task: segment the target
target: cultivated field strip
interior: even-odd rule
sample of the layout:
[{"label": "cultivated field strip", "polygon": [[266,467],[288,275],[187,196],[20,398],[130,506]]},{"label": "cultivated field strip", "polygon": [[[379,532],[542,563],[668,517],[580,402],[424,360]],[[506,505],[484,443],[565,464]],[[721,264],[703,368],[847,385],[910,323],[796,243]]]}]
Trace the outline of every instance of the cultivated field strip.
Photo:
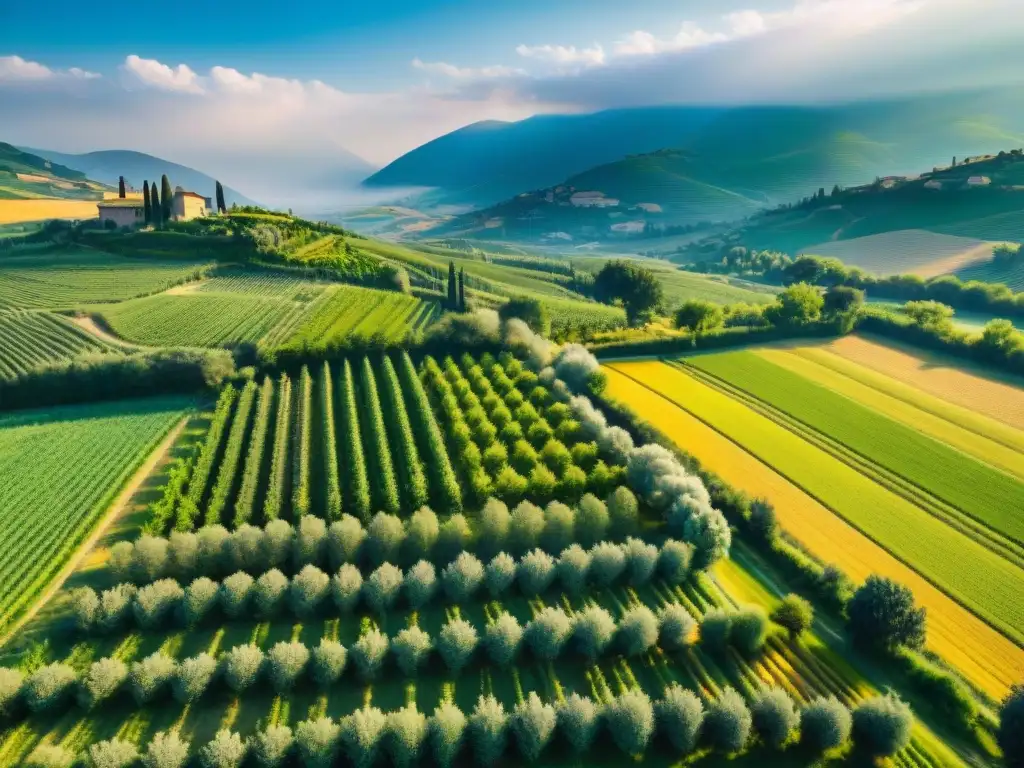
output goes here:
[{"label": "cultivated field strip", "polygon": [[123,483],[183,413],[188,403],[180,399],[159,399],[35,411],[0,418],[0,507],[5,511],[0,520],[0,583],[6,585],[0,598],[0,627],[8,623],[24,608],[73,551]]},{"label": "cultivated field strip", "polygon": [[[918,603],[928,608],[928,647],[957,667],[973,683],[997,699],[1003,696],[1012,684],[1024,676],[1024,649],[982,620],[803,489],[732,439],[690,412],[702,385],[662,363],[613,364],[605,367],[609,375],[608,393],[658,428],[725,481],[755,497],[764,497],[773,502],[781,525],[824,562],[834,563],[858,583],[872,574],[881,574],[910,587]],[[695,389],[674,386],[677,377],[690,381]],[[863,503],[861,496],[852,492],[846,500],[851,504]],[[951,563],[965,562],[962,555],[953,555]],[[660,395],[654,388],[656,381],[665,392]],[[664,376],[674,384],[667,387]],[[751,418],[762,418],[751,412]]]},{"label": "cultivated field strip", "polygon": [[300,296],[317,292],[323,289],[324,284],[281,273],[236,270],[220,272],[214,277],[201,283],[196,290],[200,293],[240,293],[248,296],[300,300]]},{"label": "cultivated field strip", "polygon": [[62,360],[70,360],[83,354],[115,351],[115,347],[82,330],[65,318],[51,313],[34,311],[0,311],[0,378],[11,378],[39,366]]}]

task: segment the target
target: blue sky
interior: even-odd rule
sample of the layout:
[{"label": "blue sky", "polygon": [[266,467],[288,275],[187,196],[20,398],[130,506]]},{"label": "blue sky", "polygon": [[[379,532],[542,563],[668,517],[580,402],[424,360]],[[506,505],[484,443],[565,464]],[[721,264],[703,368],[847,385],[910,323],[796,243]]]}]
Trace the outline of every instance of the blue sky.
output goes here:
[{"label": "blue sky", "polygon": [[112,14],[81,0],[0,0],[0,141],[70,152],[132,148],[200,168],[254,197],[272,201],[283,180],[309,188],[335,186],[338,178],[379,166],[429,140],[481,119],[520,120],[535,115],[666,104],[823,103],[1020,82],[1024,75],[1024,17],[1019,0],[421,0],[345,3],[335,0],[252,1],[241,4],[200,2],[168,12],[164,3],[142,0]]}]

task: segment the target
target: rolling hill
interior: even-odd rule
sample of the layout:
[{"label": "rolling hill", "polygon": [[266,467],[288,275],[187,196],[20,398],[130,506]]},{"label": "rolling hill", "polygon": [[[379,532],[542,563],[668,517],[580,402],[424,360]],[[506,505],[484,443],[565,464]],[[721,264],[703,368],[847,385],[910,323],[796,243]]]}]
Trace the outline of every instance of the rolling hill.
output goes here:
[{"label": "rolling hill", "polygon": [[104,197],[104,186],[90,180],[84,172],[51,162],[35,154],[23,151],[9,144],[0,142],[0,199],[11,200],[32,200],[50,198],[77,200],[98,200]]},{"label": "rolling hill", "polygon": [[[192,168],[140,152],[124,150],[108,150],[79,154],[67,154],[45,149],[33,149],[25,147],[24,151],[45,158],[49,161],[78,169],[88,177],[104,183],[116,185],[122,174],[131,186],[141,190],[144,180],[159,180],[163,174],[167,174],[172,184],[213,197],[216,181],[211,177]],[[232,188],[224,186],[226,204],[253,205],[254,201]]]}]

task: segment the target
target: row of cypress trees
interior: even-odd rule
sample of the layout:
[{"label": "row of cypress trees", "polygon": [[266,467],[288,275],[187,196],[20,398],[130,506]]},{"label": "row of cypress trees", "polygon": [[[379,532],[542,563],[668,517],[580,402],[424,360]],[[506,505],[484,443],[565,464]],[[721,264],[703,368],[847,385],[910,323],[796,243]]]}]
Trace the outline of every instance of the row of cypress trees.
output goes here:
[{"label": "row of cypress trees", "polygon": [[450,309],[454,311],[463,312],[467,311],[465,291],[465,277],[464,268],[460,268],[457,274],[454,263],[450,261],[449,268],[447,286],[447,302]]},{"label": "row of cypress trees", "polygon": [[[156,184],[149,185],[148,180],[144,181],[143,190],[144,214],[145,223],[157,226],[170,220],[172,213],[172,207],[173,191],[167,175],[163,174],[161,182],[159,191]],[[226,206],[223,188],[221,182],[216,181],[216,203],[218,211],[222,213],[226,212]],[[119,183],[119,196],[124,199],[125,195],[123,176]]]}]

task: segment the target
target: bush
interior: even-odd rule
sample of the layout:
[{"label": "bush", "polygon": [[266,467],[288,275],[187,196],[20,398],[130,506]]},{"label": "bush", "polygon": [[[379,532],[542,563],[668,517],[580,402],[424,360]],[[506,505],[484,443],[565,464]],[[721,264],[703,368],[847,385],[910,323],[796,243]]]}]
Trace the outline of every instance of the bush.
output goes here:
[{"label": "bush", "polygon": [[542,660],[551,661],[559,656],[566,642],[572,634],[573,626],[572,620],[562,609],[549,606],[540,611],[527,625],[525,631],[525,638],[535,656]]},{"label": "bush", "polygon": [[71,595],[71,609],[74,616],[76,626],[81,632],[86,633],[90,631],[95,627],[100,608],[99,596],[94,589],[87,587],[82,587],[74,590]]},{"label": "bush", "polygon": [[206,577],[198,577],[186,588],[178,605],[179,619],[188,627],[194,627],[205,618],[217,603],[220,593],[217,583]]},{"label": "bush", "polygon": [[217,670],[217,662],[212,656],[206,653],[201,653],[194,657],[187,658],[177,665],[174,676],[171,681],[173,693],[177,701],[186,704],[196,701],[206,690],[213,678]]},{"label": "bush", "polygon": [[724,654],[730,642],[733,623],[733,613],[723,609],[711,609],[705,613],[700,623],[700,644],[710,652],[717,654]]},{"label": "bush", "polygon": [[121,584],[103,591],[100,596],[100,605],[96,620],[98,628],[103,631],[111,632],[121,627],[125,622],[130,613],[132,600],[137,591],[133,584]]},{"label": "bush", "polygon": [[[261,618],[268,619],[277,615],[290,586],[293,593],[292,601],[294,607],[296,598],[294,594],[296,588],[294,584],[290,585],[286,576],[279,570],[275,568],[264,573],[258,578],[252,591],[252,600],[256,615]],[[321,601],[327,589],[327,584],[322,589],[322,594],[317,598],[317,602]],[[312,585],[317,593],[321,591],[320,585]],[[323,574],[323,579],[327,582],[327,577]],[[319,573],[323,573],[314,568]]]},{"label": "bush", "polygon": [[600,587],[609,587],[621,577],[626,565],[625,553],[621,546],[610,542],[600,542],[590,550],[591,560],[590,575],[593,582]]},{"label": "bush", "polygon": [[659,560],[659,550],[655,545],[647,543],[639,539],[630,537],[626,541],[623,547],[626,563],[625,571],[627,580],[634,586],[640,586],[647,583],[653,575]]},{"label": "bush", "polygon": [[480,697],[469,719],[468,727],[476,758],[476,764],[483,766],[490,765],[498,761],[504,753],[507,741],[507,732],[509,724],[509,716],[500,702],[491,695]]},{"label": "bush", "polygon": [[429,634],[416,625],[401,630],[392,641],[392,649],[399,667],[405,676],[412,676],[416,675],[421,665],[433,648],[433,643]]},{"label": "bush", "polygon": [[574,514],[571,508],[559,502],[552,502],[547,505],[545,512],[545,526],[541,536],[541,545],[544,550],[552,554],[560,552],[574,542]]},{"label": "bush", "polygon": [[338,573],[331,580],[331,593],[333,601],[340,611],[344,613],[351,613],[357,604],[363,588],[363,578],[357,566],[350,564],[345,564],[340,568]]},{"label": "bush", "polygon": [[189,742],[182,739],[176,731],[160,732],[155,734],[148,746],[143,758],[143,765],[147,768],[180,768],[185,765],[188,758],[189,748]]},{"label": "bush", "polygon": [[377,614],[383,616],[395,603],[404,583],[404,578],[401,570],[390,563],[384,563],[371,573],[363,586],[363,594],[368,607]]},{"label": "bush", "polygon": [[694,547],[694,568],[707,569],[726,556],[731,545],[731,532],[728,523],[720,512],[714,509],[706,509],[695,513],[686,521],[682,537]]},{"label": "bush", "polygon": [[226,557],[229,568],[254,572],[260,570],[264,564],[263,553],[263,544],[264,532],[260,529],[249,524],[242,524],[231,533],[225,544]]},{"label": "bush", "polygon": [[361,677],[367,681],[373,680],[381,669],[389,649],[389,641],[387,636],[377,629],[371,629],[363,634],[350,648],[350,655]]},{"label": "bush", "polygon": [[295,561],[297,565],[317,564],[323,561],[323,554],[327,539],[327,527],[323,519],[310,515],[301,515],[293,542],[293,552]]},{"label": "bush", "polygon": [[427,561],[421,560],[411,567],[405,575],[403,585],[406,599],[414,610],[420,609],[432,599],[436,591],[437,584],[436,571],[433,565]]},{"label": "bush", "polygon": [[511,466],[506,466],[495,479],[493,488],[496,496],[505,502],[512,503],[522,498],[526,493],[529,487],[528,481]]},{"label": "bush", "polygon": [[90,745],[88,752],[90,765],[94,768],[129,768],[138,762],[140,755],[135,745],[130,742],[124,741],[115,738],[110,740],[102,741]]},{"label": "bush", "polygon": [[314,614],[327,595],[330,584],[330,579],[326,574],[314,565],[307,565],[292,579],[289,589],[289,597],[291,608],[297,618],[308,618]]},{"label": "bush", "polygon": [[77,681],[77,675],[74,669],[68,665],[54,662],[38,669],[28,676],[23,685],[22,692],[23,699],[32,712],[41,712],[56,708],[63,703],[72,692],[74,685]]},{"label": "bush", "polygon": [[557,705],[557,720],[559,729],[576,754],[583,754],[589,750],[596,736],[601,717],[601,709],[591,698],[573,692]]},{"label": "bush", "polygon": [[[1008,768],[1021,768],[1024,764],[1024,685],[1017,684],[1010,687],[1010,691],[1001,703],[999,712],[1000,720],[997,735],[997,740]],[[0,713],[4,709],[0,704]]]},{"label": "bush", "polygon": [[799,724],[800,715],[792,699],[786,691],[780,688],[770,688],[759,693],[754,699],[751,709],[753,727],[765,745],[777,749],[782,747]]},{"label": "bush", "polygon": [[526,700],[519,702],[514,709],[511,720],[511,725],[521,753],[527,761],[534,762],[552,738],[557,721],[557,715],[554,707],[543,702],[535,692],[530,692]]},{"label": "bush", "polygon": [[717,698],[708,705],[704,720],[704,735],[710,746],[720,749],[725,752],[738,752],[744,747],[749,737],[752,724],[752,716],[742,696],[732,688],[726,686]]},{"label": "bush", "polygon": [[517,505],[511,514],[508,538],[509,551],[515,555],[522,555],[538,546],[545,527],[544,512],[534,504],[524,501]]},{"label": "bush", "polygon": [[14,714],[19,705],[25,676],[19,670],[6,667],[0,667],[0,718],[9,717]]},{"label": "bush", "polygon": [[240,571],[228,577],[221,582],[219,600],[225,614],[230,618],[235,619],[240,618],[247,613],[254,582],[253,578],[247,573]]},{"label": "bush", "polygon": [[518,583],[521,590],[526,596],[536,596],[547,590],[555,576],[555,561],[550,555],[540,549],[535,549],[524,556],[519,562],[517,574]]},{"label": "bush", "polygon": [[157,651],[144,659],[131,665],[129,676],[129,686],[136,703],[141,705],[152,701],[169,684],[175,675],[177,664],[172,658],[161,652]]},{"label": "bush", "polygon": [[447,666],[454,674],[458,674],[470,659],[477,646],[479,638],[476,630],[472,624],[461,618],[456,618],[446,623],[440,632],[437,645],[438,651]]},{"label": "bush", "polygon": [[271,683],[275,691],[282,694],[290,690],[305,670],[309,661],[310,655],[309,651],[305,645],[299,642],[290,642],[280,641],[274,645],[266,655],[267,672]]},{"label": "bush", "polygon": [[649,696],[642,691],[633,689],[621,694],[605,706],[605,721],[614,742],[625,754],[632,756],[641,754],[647,747],[654,730],[654,710]]},{"label": "bush", "polygon": [[657,568],[659,574],[669,585],[674,586],[680,585],[685,581],[689,574],[693,551],[690,545],[670,538],[663,543],[658,557]]},{"label": "bush", "polygon": [[204,768],[239,768],[247,753],[247,745],[242,740],[239,734],[230,731],[226,729],[220,729],[212,741],[207,743],[199,752],[200,761]]},{"label": "bush", "polygon": [[698,696],[692,692],[681,687],[677,682],[666,689],[661,699],[655,703],[656,716],[661,732],[679,753],[688,754],[695,749],[704,716],[703,704]]},{"label": "bush", "polygon": [[592,604],[586,607],[576,615],[573,630],[573,637],[576,648],[590,663],[594,663],[603,653],[614,638],[616,633],[616,624],[610,613],[600,605]]},{"label": "bush", "polygon": [[338,680],[344,671],[347,660],[347,650],[340,642],[327,638],[321,638],[319,645],[311,652],[310,669],[310,675],[316,685],[323,689],[328,688]]},{"label": "bush", "polygon": [[501,552],[492,559],[486,567],[485,579],[488,591],[494,599],[504,595],[515,579],[518,567],[514,559],[506,553]]},{"label": "bush", "polygon": [[594,546],[605,539],[610,523],[609,513],[606,504],[592,494],[585,494],[577,506],[575,518],[575,529],[578,542],[584,547],[589,548]]},{"label": "bush", "polygon": [[487,500],[479,514],[478,535],[478,546],[482,554],[487,557],[492,557],[502,550],[506,545],[511,522],[511,518],[508,508],[503,502],[493,498]]},{"label": "bush", "polygon": [[345,563],[357,563],[367,534],[358,518],[345,513],[341,518],[330,525],[327,532],[326,545],[329,561],[335,570]]},{"label": "bush", "polygon": [[909,706],[893,694],[879,696],[863,702],[852,712],[854,742],[857,747],[876,757],[886,757],[894,755],[910,743],[913,716]]},{"label": "bush", "polygon": [[335,757],[338,751],[341,727],[329,717],[320,717],[314,720],[306,720],[297,724],[295,731],[295,743],[302,765],[306,768],[330,768],[334,763]]},{"label": "bush", "polygon": [[227,572],[227,565],[225,555],[226,545],[230,535],[224,527],[218,524],[203,526],[197,533],[197,542],[196,565],[198,572],[208,574],[218,574]]},{"label": "bush", "polygon": [[380,747],[386,735],[387,717],[381,710],[375,707],[366,706],[341,719],[339,734],[346,753],[352,764],[358,768],[368,768],[374,764]]},{"label": "bush", "polygon": [[611,538],[620,539],[636,534],[639,526],[639,506],[636,496],[626,487],[620,486],[607,498],[607,506],[609,517]]},{"label": "bush", "polygon": [[670,603],[662,609],[659,619],[659,636],[661,644],[666,650],[682,650],[690,645],[696,624],[693,618],[683,606],[677,603]]},{"label": "bush", "polygon": [[760,607],[748,606],[740,609],[733,614],[731,627],[729,633],[729,639],[743,654],[752,655],[760,651],[763,647],[768,635],[768,618]]},{"label": "bush", "polygon": [[452,561],[463,551],[470,548],[470,544],[472,537],[472,532],[467,519],[462,513],[457,513],[450,516],[441,527],[437,544],[435,550],[438,563],[446,564]]},{"label": "bush", "polygon": [[634,605],[626,610],[618,623],[617,633],[617,641],[619,646],[627,656],[639,656],[647,651],[656,644],[658,639],[659,625],[658,619],[650,609],[643,605]]},{"label": "bush", "polygon": [[848,708],[833,696],[814,699],[804,708],[801,715],[801,743],[817,751],[822,752],[842,746],[849,739],[852,727],[852,717]]},{"label": "bush", "polygon": [[264,561],[269,567],[279,568],[284,566],[293,549],[294,533],[292,526],[282,519],[272,519],[264,526],[263,546],[264,550],[263,555]]},{"label": "bush", "polygon": [[501,667],[507,667],[513,663],[517,657],[524,631],[515,617],[504,610],[492,621],[485,627],[484,646],[491,661]]},{"label": "bush", "polygon": [[369,523],[364,549],[371,562],[378,566],[386,562],[398,562],[405,537],[405,529],[400,519],[395,515],[383,512],[377,512]]},{"label": "bush", "polygon": [[430,559],[439,536],[440,526],[437,515],[428,507],[424,506],[412,514],[407,523],[405,542],[405,546],[408,562],[412,562],[422,559]]},{"label": "bush", "polygon": [[591,556],[579,544],[573,544],[562,551],[556,564],[556,573],[562,586],[570,595],[577,596],[582,594],[586,586],[591,563]]},{"label": "bush", "polygon": [[292,731],[288,726],[277,724],[279,725],[270,725],[264,730],[258,732],[250,739],[250,751],[258,765],[264,768],[277,768],[284,764],[294,745],[295,739]]},{"label": "bush", "polygon": [[84,709],[91,710],[118,692],[128,677],[129,671],[127,665],[119,659],[112,657],[107,657],[92,663],[89,669],[81,681],[78,693],[78,701]]},{"label": "bush", "polygon": [[812,626],[814,614],[811,604],[806,600],[795,594],[789,594],[783,598],[782,602],[773,610],[770,617],[773,622],[787,630],[791,639],[795,639]]},{"label": "bush", "polygon": [[133,549],[130,569],[133,579],[140,584],[146,584],[159,578],[166,572],[168,559],[168,540],[156,537],[144,532],[136,541]]},{"label": "bush", "polygon": [[484,567],[480,560],[468,552],[461,552],[457,558],[446,567],[442,573],[442,581],[445,592],[449,600],[455,603],[463,603],[472,597],[478,590],[484,578]]},{"label": "bush", "polygon": [[467,719],[461,710],[453,703],[449,701],[442,701],[437,707],[428,722],[428,735],[435,762],[442,768],[450,768],[458,755],[461,748],[467,723]]},{"label": "bush", "polygon": [[388,713],[386,717],[384,743],[387,750],[396,766],[404,767],[417,762],[419,758],[422,746],[427,734],[427,717],[411,706],[407,706],[399,710]]},{"label": "bush", "polygon": [[901,646],[917,649],[923,646],[926,632],[926,612],[924,608],[916,608],[911,590],[887,578],[871,575],[854,594],[847,606],[850,630],[855,641],[863,645],[890,651]]},{"label": "bush", "polygon": [[153,629],[159,627],[178,607],[184,594],[183,590],[174,579],[162,579],[139,589],[132,604],[133,613],[138,626],[144,629]]}]

